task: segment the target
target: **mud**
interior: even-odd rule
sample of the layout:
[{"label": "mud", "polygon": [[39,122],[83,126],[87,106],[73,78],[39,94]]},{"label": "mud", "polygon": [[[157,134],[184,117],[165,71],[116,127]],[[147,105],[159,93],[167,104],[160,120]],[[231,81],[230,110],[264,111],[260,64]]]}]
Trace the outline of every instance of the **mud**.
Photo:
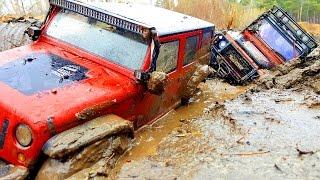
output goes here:
[{"label": "mud", "polygon": [[[175,110],[175,116],[169,115],[162,120],[166,122],[157,131],[167,131],[167,135],[163,135],[156,143],[150,143],[148,147],[145,143],[137,143],[129,153],[120,160],[111,179],[223,179],[320,179],[320,134],[320,123],[319,118],[320,114],[319,75],[319,57],[301,61],[294,62],[266,73],[265,78],[258,81],[253,85],[240,91],[241,87],[236,87],[225,84],[217,80],[210,80],[200,86],[201,91],[188,106]],[[220,93],[219,87],[226,87],[225,93],[234,93],[234,97],[225,97],[214,90],[218,87]],[[157,123],[142,132],[142,136],[158,127]],[[169,121],[176,121],[176,127],[166,130],[166,125],[173,123]],[[152,153],[147,153],[148,149],[153,149]],[[222,99],[214,99],[216,95]],[[182,111],[185,107],[188,112]]]},{"label": "mud", "polygon": [[158,71],[151,73],[150,78],[147,84],[148,90],[153,93],[157,95],[161,95],[164,91],[167,83],[168,83],[168,76],[167,74],[162,72],[156,72]]},{"label": "mud", "polygon": [[[119,158],[130,146],[131,139],[127,136],[118,136],[116,137],[111,137],[107,139],[104,139],[93,144],[66,159],[60,160],[52,159],[48,159],[44,164],[40,170],[38,174],[37,179],[67,179],[65,178],[74,179],[87,179],[97,177],[107,177],[116,162]],[[90,170],[94,168],[94,171]]]},{"label": "mud", "polygon": [[0,40],[0,51],[3,51],[17,47],[19,47],[30,43],[29,36],[24,33],[31,24],[32,23],[22,22],[18,22],[14,23],[10,22],[8,23],[0,23],[0,35],[1,33]]},{"label": "mud", "polygon": [[133,136],[133,127],[132,123],[121,118],[115,115],[107,115],[109,116],[104,116],[90,121],[69,130],[63,132],[52,138],[44,145],[43,152],[50,157],[55,159],[64,157],[86,146],[101,140],[107,137],[119,134],[128,134],[128,136]]},{"label": "mud", "polygon": [[26,178],[28,174],[28,170],[25,168],[19,167],[15,167],[11,165],[6,165],[5,163],[1,162],[0,165],[1,166],[0,171],[0,179],[11,179],[22,180]]},{"label": "mud", "polygon": [[320,66],[319,55],[314,55],[316,56],[309,57],[304,60],[300,60],[294,61],[285,65],[283,65],[275,69],[274,71],[268,72],[268,75],[262,77],[257,83],[258,87],[257,89],[261,88],[272,89],[270,88],[287,89],[294,88],[298,89],[302,89],[307,87],[312,88],[315,92],[319,93],[319,78]]},{"label": "mud", "polygon": [[195,72],[191,77],[187,84],[187,87],[183,95],[183,99],[188,99],[193,96],[199,84],[208,77],[209,73],[214,71],[207,65],[198,65]]}]

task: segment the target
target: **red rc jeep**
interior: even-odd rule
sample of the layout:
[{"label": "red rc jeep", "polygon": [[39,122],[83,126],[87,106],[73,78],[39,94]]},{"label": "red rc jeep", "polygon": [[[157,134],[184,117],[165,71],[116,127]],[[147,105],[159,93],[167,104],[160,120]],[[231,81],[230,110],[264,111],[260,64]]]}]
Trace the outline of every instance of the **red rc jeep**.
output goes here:
[{"label": "red rc jeep", "polygon": [[[76,165],[80,160],[85,160],[86,164],[82,168],[88,167],[95,163],[88,160],[90,156],[100,156],[104,158],[117,159],[126,148],[120,145],[132,135],[133,130],[154,121],[179,105],[182,99],[190,97],[198,84],[207,76],[210,51],[210,42],[214,34],[214,25],[210,23],[188,16],[163,9],[149,6],[108,3],[83,3],[76,0],[50,0],[50,10],[41,28],[30,27],[27,32],[35,42],[30,45],[0,53],[0,158],[5,164],[0,171],[0,177],[5,178],[25,178],[35,164],[43,164],[39,159],[54,160],[59,164],[69,162],[68,166]],[[107,156],[99,151],[88,153],[85,148],[98,145],[106,149],[117,145],[117,149]],[[69,177],[82,169],[75,168],[63,174],[63,178]]]}]

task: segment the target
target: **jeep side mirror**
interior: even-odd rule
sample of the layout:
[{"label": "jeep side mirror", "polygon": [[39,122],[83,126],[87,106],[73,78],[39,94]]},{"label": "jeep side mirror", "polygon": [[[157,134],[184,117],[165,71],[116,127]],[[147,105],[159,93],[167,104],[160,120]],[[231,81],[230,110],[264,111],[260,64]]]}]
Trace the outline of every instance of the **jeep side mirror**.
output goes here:
[{"label": "jeep side mirror", "polygon": [[32,26],[28,28],[26,33],[27,33],[30,38],[34,41],[36,41],[39,37],[41,33],[41,29],[38,27]]},{"label": "jeep side mirror", "polygon": [[139,71],[135,71],[135,77],[141,82],[145,83],[149,92],[156,95],[161,95],[164,91],[168,80],[168,76],[167,74],[163,72],[159,72],[155,71],[151,73],[147,73]]},{"label": "jeep side mirror", "polygon": [[150,74],[148,73],[137,70],[134,72],[135,79],[136,78],[138,81],[146,83],[150,78]]}]

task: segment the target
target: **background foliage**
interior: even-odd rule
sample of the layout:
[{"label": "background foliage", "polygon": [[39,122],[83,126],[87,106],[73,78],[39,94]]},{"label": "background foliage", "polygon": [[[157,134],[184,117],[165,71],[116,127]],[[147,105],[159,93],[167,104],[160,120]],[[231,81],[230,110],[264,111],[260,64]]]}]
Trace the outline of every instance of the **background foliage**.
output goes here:
[{"label": "background foliage", "polygon": [[240,3],[244,5],[261,8],[267,9],[272,7],[274,5],[278,5],[286,9],[299,21],[306,21],[310,22],[319,23],[320,21],[320,0],[241,0]]}]

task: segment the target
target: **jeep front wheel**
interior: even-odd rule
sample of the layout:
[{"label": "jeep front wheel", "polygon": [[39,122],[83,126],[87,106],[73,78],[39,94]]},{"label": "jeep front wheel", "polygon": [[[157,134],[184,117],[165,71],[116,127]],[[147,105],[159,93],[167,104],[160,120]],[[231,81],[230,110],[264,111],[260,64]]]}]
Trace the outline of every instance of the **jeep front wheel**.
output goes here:
[{"label": "jeep front wheel", "polygon": [[96,119],[77,127],[62,133],[50,139],[43,149],[44,153],[49,156],[38,172],[37,179],[88,179],[100,176],[107,177],[122,154],[130,148],[133,135],[133,128],[130,122],[122,119],[119,116],[111,115]]}]

